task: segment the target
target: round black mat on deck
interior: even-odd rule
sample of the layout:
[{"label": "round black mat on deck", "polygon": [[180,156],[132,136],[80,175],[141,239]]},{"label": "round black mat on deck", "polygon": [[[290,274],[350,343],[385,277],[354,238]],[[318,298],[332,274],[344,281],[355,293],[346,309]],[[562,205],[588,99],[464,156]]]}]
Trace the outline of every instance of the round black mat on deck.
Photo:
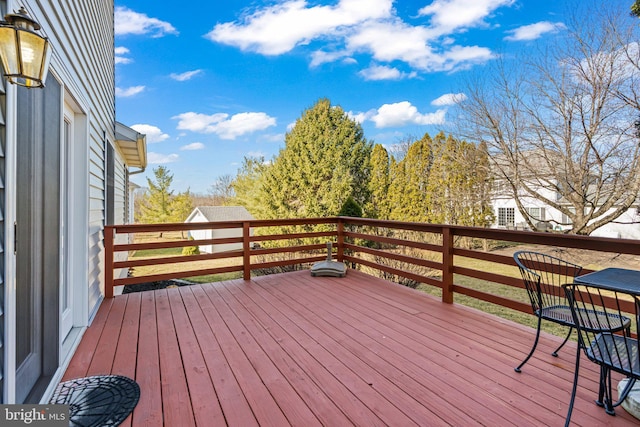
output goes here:
[{"label": "round black mat on deck", "polygon": [[56,389],[50,403],[57,404],[70,405],[70,426],[86,427],[93,426],[117,426],[123,422],[137,404],[140,396],[140,388],[134,380],[123,376],[115,375],[103,375],[80,378],[60,383]]}]

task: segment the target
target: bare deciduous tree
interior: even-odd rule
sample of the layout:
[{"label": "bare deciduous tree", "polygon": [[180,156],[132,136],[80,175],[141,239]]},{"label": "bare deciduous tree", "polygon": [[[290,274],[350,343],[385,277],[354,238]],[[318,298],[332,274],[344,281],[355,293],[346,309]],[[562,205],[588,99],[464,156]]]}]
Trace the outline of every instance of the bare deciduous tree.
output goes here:
[{"label": "bare deciduous tree", "polygon": [[210,195],[213,197],[215,205],[223,205],[233,198],[234,194],[233,185],[234,177],[230,174],[225,174],[217,177],[215,182],[211,185],[211,189],[209,191]]},{"label": "bare deciduous tree", "polygon": [[504,182],[523,216],[534,229],[536,220],[528,216],[522,198],[534,198],[558,210],[571,220],[573,233],[588,234],[601,226],[614,220],[635,204],[640,188],[640,140],[636,125],[640,111],[640,53],[637,21],[621,8],[618,2],[594,2],[590,5],[579,5],[571,12],[565,28],[552,42],[523,58],[502,57],[490,72],[467,82],[467,99],[460,104],[462,132],[467,139],[487,142],[492,156],[492,164],[498,179]]}]

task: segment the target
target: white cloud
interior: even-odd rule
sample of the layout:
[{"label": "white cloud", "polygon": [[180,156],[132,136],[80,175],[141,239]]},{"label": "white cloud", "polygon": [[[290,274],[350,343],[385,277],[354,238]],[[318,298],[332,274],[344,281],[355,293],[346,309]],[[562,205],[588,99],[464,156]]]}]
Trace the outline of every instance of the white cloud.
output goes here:
[{"label": "white cloud", "polygon": [[290,51],[298,45],[305,44],[316,38],[333,33],[371,19],[380,19],[391,15],[393,0],[340,0],[336,6],[317,6],[307,7],[306,0],[289,0],[284,2],[255,11],[244,18],[243,22],[237,23],[230,22],[218,24],[205,36],[211,40],[238,47],[243,50],[253,51],[267,55],[277,55]]},{"label": "white cloud", "polygon": [[185,151],[195,151],[205,149],[205,145],[203,143],[199,142],[193,142],[195,143],[188,144],[181,147],[180,146],[180,150]]},{"label": "white cloud", "polygon": [[153,37],[161,37],[167,34],[178,34],[178,32],[170,23],[154,18],[150,18],[145,14],[136,12],[125,7],[117,6],[114,12],[115,35],[120,36],[130,34],[140,35],[149,34]]},{"label": "white cloud", "polygon": [[222,139],[233,140],[239,136],[257,131],[263,130],[276,125],[276,119],[261,112],[253,112],[239,113],[232,116],[225,113],[219,113],[208,115],[191,112],[186,112],[172,118],[179,120],[178,129],[201,133],[213,133],[217,135]]},{"label": "white cloud", "polygon": [[130,53],[129,49],[125,47],[119,46],[121,47],[115,47],[114,51],[115,55],[115,63],[118,64],[126,64],[132,62],[132,60],[131,59],[124,56]]},{"label": "white cloud", "polygon": [[147,152],[147,160],[149,164],[160,164],[173,163],[179,159],[179,154],[168,154],[168,155],[152,152]]},{"label": "white cloud", "polygon": [[267,156],[263,152],[259,151],[250,151],[246,153],[246,156],[252,158],[259,158]]},{"label": "white cloud", "polygon": [[445,121],[445,116],[446,110],[440,109],[433,113],[422,114],[418,112],[417,108],[407,101],[404,101],[392,104],[385,104],[378,108],[376,113],[370,118],[375,124],[377,128],[396,127],[411,125],[424,125],[443,124]]},{"label": "white cloud", "polygon": [[142,86],[135,86],[127,88],[122,88],[116,87],[115,91],[115,95],[118,97],[129,97],[134,96],[144,91],[145,87],[146,86],[140,85]]},{"label": "white cloud", "polygon": [[450,71],[465,68],[471,64],[485,62],[494,57],[489,49],[475,46],[468,46],[450,45],[444,46],[436,53],[429,43],[431,37],[427,28],[410,26],[398,20],[385,22],[372,22],[361,26],[347,41],[348,48],[353,51],[370,52],[378,62],[391,62],[400,60],[419,70],[430,72],[437,71]]},{"label": "white cloud", "polygon": [[344,58],[345,62],[350,60],[354,62],[356,61],[352,58],[349,58],[350,53],[345,51],[339,51],[329,52],[321,50],[317,50],[311,54],[311,61],[309,67],[313,68],[317,67],[325,63],[331,63]]},{"label": "white cloud", "polygon": [[200,69],[196,69],[198,70],[194,70],[185,72],[179,74],[175,73],[170,74],[170,77],[175,80],[180,81],[186,81],[201,73],[203,71]]},{"label": "white cloud", "polygon": [[463,93],[449,93],[441,96],[431,102],[431,105],[438,106],[449,106],[457,104],[462,101],[466,100],[467,96]]},{"label": "white cloud", "polygon": [[362,70],[357,74],[361,75],[365,80],[400,80],[406,78],[415,78],[418,74],[415,72],[408,73],[402,72],[396,68],[387,66],[379,65],[375,65],[363,70]]},{"label": "white cloud", "polygon": [[563,23],[554,23],[546,21],[536,23],[522,26],[506,32],[511,34],[505,37],[504,40],[515,41],[527,41],[536,39],[547,33],[554,33],[567,28]]},{"label": "white cloud", "polygon": [[146,124],[135,124],[130,127],[138,132],[146,135],[146,143],[156,143],[161,142],[169,138],[168,134],[164,133],[157,127],[152,125]]},{"label": "white cloud", "polygon": [[348,117],[357,122],[361,124],[365,122],[366,120],[370,120],[376,113],[375,109],[371,110],[367,111],[369,112],[353,112],[351,111],[347,112]]},{"label": "white cloud", "polygon": [[[253,9],[236,21],[217,24],[206,36],[210,40],[266,55],[281,55],[301,46],[314,43],[313,51],[309,53],[309,64],[311,68],[338,61],[348,64],[355,63],[354,55],[370,55],[377,65],[359,73],[362,77],[369,80],[393,79],[415,77],[417,72],[449,72],[469,68],[475,64],[481,64],[496,57],[490,49],[482,46],[467,46],[456,43],[455,36],[471,28],[490,28],[488,20],[498,8],[512,6],[516,0],[436,0],[419,10],[419,15],[429,17],[428,25],[415,25],[399,18],[393,7],[393,0],[337,0],[334,5],[310,5],[307,0],[285,0],[274,5]],[[408,64],[413,70],[403,73],[400,68],[390,65],[398,61]]]},{"label": "white cloud", "polygon": [[420,9],[418,13],[421,16],[431,16],[432,31],[437,35],[442,35],[450,33],[463,28],[486,26],[485,18],[489,17],[495,9],[505,6],[511,6],[516,0],[435,0],[430,4]]}]

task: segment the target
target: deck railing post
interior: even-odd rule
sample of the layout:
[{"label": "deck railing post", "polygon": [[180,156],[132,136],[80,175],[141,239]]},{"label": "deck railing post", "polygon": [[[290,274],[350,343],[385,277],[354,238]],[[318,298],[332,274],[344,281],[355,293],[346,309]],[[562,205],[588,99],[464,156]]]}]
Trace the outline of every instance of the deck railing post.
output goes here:
[{"label": "deck railing post", "polygon": [[251,280],[251,269],[250,238],[250,224],[248,221],[244,221],[243,224],[243,280]]},{"label": "deck railing post", "polygon": [[105,298],[113,298],[114,294],[114,249],[115,231],[115,227],[111,226],[105,226],[104,233],[105,259]]},{"label": "deck railing post", "polygon": [[451,228],[444,226],[442,234],[443,239],[442,278],[442,302],[452,304],[454,299],[453,286],[453,234]]},{"label": "deck railing post", "polygon": [[337,225],[337,262],[344,262],[344,222],[342,218],[339,217]]}]

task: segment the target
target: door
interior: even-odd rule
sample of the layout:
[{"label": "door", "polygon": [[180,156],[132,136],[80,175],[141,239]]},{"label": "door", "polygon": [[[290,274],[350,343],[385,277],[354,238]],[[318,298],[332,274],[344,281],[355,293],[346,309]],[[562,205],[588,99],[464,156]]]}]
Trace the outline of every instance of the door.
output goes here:
[{"label": "door", "polygon": [[17,183],[16,206],[16,241],[15,250],[16,272],[16,402],[38,402],[58,365],[58,355],[60,308],[60,191],[61,171],[60,167],[61,114],[61,86],[51,75],[44,90],[17,88],[17,114],[16,179]]}]

